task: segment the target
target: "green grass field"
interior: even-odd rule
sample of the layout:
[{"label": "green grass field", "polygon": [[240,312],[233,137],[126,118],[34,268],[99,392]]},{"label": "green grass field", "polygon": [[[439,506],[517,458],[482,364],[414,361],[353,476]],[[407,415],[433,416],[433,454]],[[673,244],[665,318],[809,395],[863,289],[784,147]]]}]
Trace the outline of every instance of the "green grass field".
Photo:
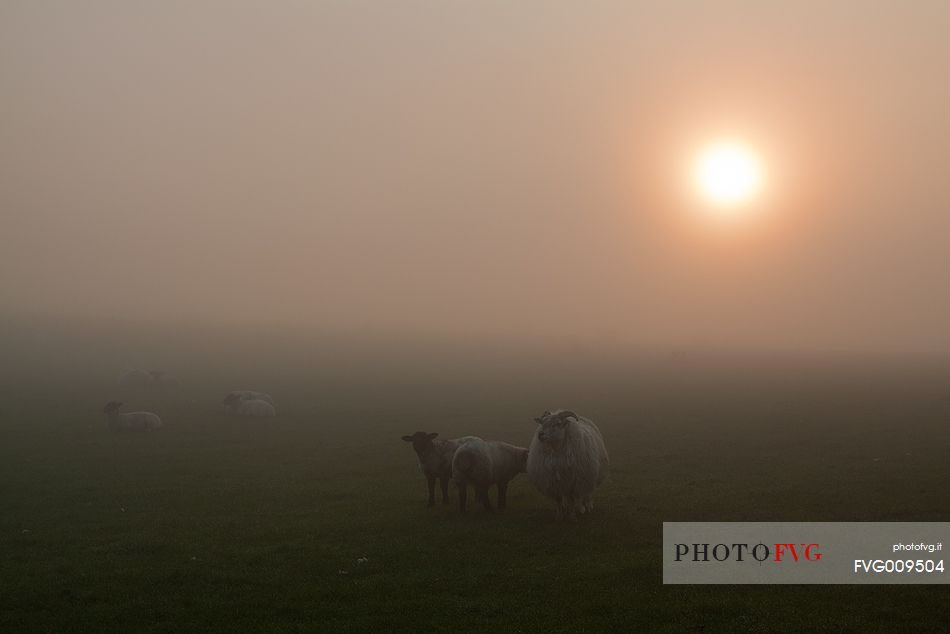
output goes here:
[{"label": "green grass field", "polygon": [[[762,364],[647,360],[633,366],[580,363],[581,375],[501,361],[467,369],[465,356],[428,359],[425,370],[383,364],[374,371],[303,347],[281,364],[279,353],[259,365],[202,352],[162,348],[167,370],[180,368],[183,390],[173,397],[119,393],[113,356],[85,364],[87,351],[5,374],[0,411],[0,631],[156,630],[161,631],[540,631],[669,630],[852,631],[938,630],[950,623],[948,586],[663,586],[660,579],[662,521],[781,521],[940,520],[950,519],[950,367],[938,364],[893,367],[802,362],[763,369]],[[426,486],[403,434],[425,429],[450,437],[469,433],[526,445],[534,428],[531,418],[545,408],[565,406],[591,416],[602,428],[612,458],[612,478],[597,492],[595,512],[574,524],[555,523],[553,507],[521,476],[511,484],[508,510],[490,516],[479,508],[462,517],[454,506],[425,508]],[[224,390],[238,387],[271,391],[281,414],[270,421],[233,420],[217,411]],[[109,433],[100,409],[117,395],[131,408],[154,409],[167,425],[154,434]],[[29,346],[20,342],[16,358],[22,364]]]}]

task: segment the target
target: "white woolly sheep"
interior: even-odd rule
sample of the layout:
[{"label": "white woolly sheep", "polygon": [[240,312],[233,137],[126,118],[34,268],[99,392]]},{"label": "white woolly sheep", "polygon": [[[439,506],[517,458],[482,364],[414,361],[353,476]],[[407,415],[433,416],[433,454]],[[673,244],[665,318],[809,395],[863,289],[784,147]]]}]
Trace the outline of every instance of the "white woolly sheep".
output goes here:
[{"label": "white woolly sheep", "polygon": [[228,398],[236,397],[242,400],[262,400],[274,405],[272,397],[267,393],[248,390],[236,390],[227,394],[224,401],[227,402]]},{"label": "white woolly sheep", "polygon": [[120,430],[137,430],[148,431],[162,427],[162,422],[159,416],[153,413],[143,411],[124,413],[119,413],[119,410],[124,403],[111,400],[104,408],[103,412],[107,415],[110,429]]},{"label": "white woolly sheep", "polygon": [[593,508],[592,497],[594,490],[607,476],[609,468],[609,459],[601,433],[592,421],[567,410],[559,410],[553,413],[547,412],[535,420],[540,426],[530,445],[527,466],[528,477],[541,493],[553,499],[557,504],[557,518],[575,519],[577,513],[590,512]]},{"label": "white woolly sheep", "polygon": [[158,370],[150,370],[149,373],[151,380],[153,386],[165,389],[176,389],[180,387],[180,382],[178,378],[166,372]]},{"label": "white woolly sheep", "polygon": [[476,437],[466,437],[462,439],[452,461],[453,478],[459,488],[459,505],[461,513],[466,511],[467,485],[473,485],[476,502],[481,502],[486,510],[492,510],[488,492],[491,485],[498,485],[498,507],[503,510],[506,506],[506,494],[509,481],[521,473],[525,472],[528,458],[528,449],[497,441],[485,441]]},{"label": "white woolly sheep", "polygon": [[276,416],[276,411],[274,406],[269,402],[264,400],[254,399],[244,400],[235,395],[231,394],[225,398],[224,407],[226,413],[240,416],[253,417],[272,417]]},{"label": "white woolly sheep", "polygon": [[459,445],[459,440],[437,439],[438,433],[429,433],[422,431],[418,431],[411,435],[401,436],[404,441],[412,443],[414,451],[417,455],[419,466],[426,478],[428,487],[428,506],[432,507],[435,503],[435,484],[436,478],[440,481],[443,505],[449,503],[448,485],[452,475],[452,458]]},{"label": "white woolly sheep", "polygon": [[141,389],[150,388],[173,389],[180,387],[180,381],[174,376],[166,372],[158,370],[149,370],[149,371],[133,369],[126,372],[119,378],[119,387]]},{"label": "white woolly sheep", "polygon": [[148,371],[132,369],[134,370],[129,370],[120,376],[118,383],[120,387],[131,388],[143,388],[149,386],[152,381],[152,376]]}]

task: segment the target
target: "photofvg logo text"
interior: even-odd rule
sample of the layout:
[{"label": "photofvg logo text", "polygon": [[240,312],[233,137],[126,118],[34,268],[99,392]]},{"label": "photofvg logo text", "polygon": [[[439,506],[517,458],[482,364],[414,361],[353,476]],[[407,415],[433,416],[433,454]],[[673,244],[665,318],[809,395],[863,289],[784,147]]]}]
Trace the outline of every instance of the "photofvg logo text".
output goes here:
[{"label": "photofvg logo text", "polygon": [[668,522],[663,524],[663,583],[719,584],[884,583],[950,583],[942,557],[942,543],[950,533],[950,523],[899,523],[877,522],[823,523],[753,523],[749,522],[695,523]]},{"label": "photofvg logo text", "polygon": [[694,562],[723,562],[731,560],[738,562],[749,561],[761,562],[772,561],[779,563],[786,561],[798,562],[803,561],[816,562],[821,560],[820,543],[774,543],[771,547],[761,541],[753,545],[746,543],[721,543],[713,544],[707,543],[675,544],[675,561],[679,562],[685,559]]}]

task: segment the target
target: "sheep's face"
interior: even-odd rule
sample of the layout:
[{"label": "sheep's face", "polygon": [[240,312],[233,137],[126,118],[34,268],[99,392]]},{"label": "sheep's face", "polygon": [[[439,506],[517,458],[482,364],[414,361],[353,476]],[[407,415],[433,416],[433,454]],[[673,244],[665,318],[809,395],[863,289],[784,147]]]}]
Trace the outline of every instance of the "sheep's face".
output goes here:
[{"label": "sheep's face", "polygon": [[562,419],[554,418],[549,418],[545,419],[537,419],[540,426],[537,432],[537,437],[540,442],[554,446],[559,446],[564,440],[567,421]]},{"label": "sheep's face", "polygon": [[114,401],[111,401],[105,405],[103,412],[108,415],[117,412],[123,403]]},{"label": "sheep's face", "polygon": [[438,436],[438,433],[429,433],[418,431],[411,435],[403,436],[402,439],[407,442],[411,442],[415,451],[419,455],[424,455],[430,451],[432,447],[432,440]]},{"label": "sheep's face", "polygon": [[229,406],[234,404],[241,399],[238,394],[230,393],[225,398],[223,402],[224,406]]},{"label": "sheep's face", "polygon": [[540,425],[537,434],[538,440],[547,445],[553,447],[558,447],[563,443],[571,416],[577,418],[572,412],[562,412],[554,413],[546,412],[540,417],[534,420]]}]

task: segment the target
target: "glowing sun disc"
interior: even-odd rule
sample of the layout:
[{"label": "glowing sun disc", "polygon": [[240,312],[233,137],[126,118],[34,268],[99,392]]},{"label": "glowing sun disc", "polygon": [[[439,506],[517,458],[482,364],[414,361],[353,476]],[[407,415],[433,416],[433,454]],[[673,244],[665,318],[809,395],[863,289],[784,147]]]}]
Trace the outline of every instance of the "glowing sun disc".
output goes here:
[{"label": "glowing sun disc", "polygon": [[694,162],[693,177],[700,194],[707,201],[717,207],[735,207],[751,201],[761,191],[763,176],[762,162],[754,151],[742,143],[730,141],[722,141],[710,145],[699,152]]}]

